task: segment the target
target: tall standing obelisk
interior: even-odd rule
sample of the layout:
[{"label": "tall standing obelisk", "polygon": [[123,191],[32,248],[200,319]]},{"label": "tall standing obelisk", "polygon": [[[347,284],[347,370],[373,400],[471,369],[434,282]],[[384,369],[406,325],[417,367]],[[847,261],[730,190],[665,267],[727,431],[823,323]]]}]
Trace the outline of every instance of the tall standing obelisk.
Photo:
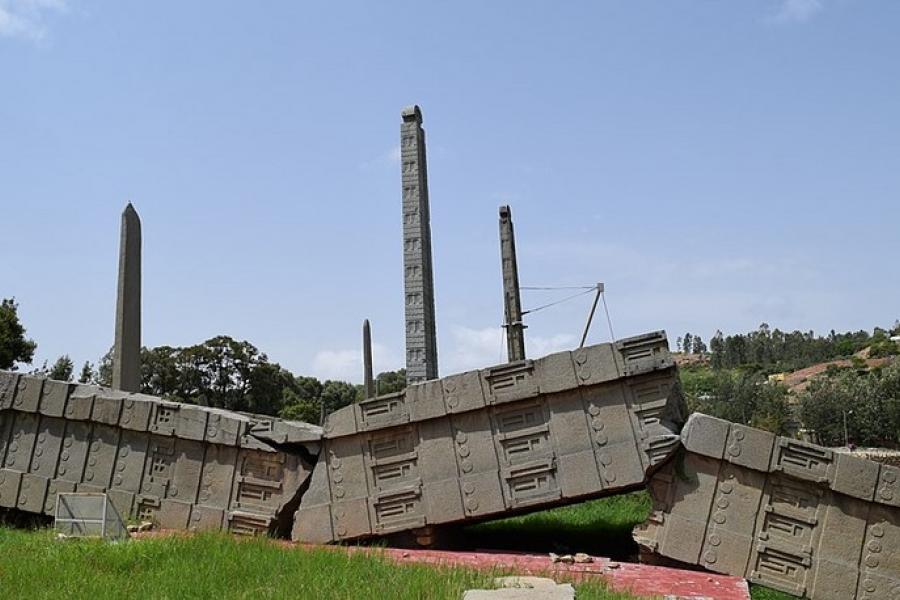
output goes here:
[{"label": "tall standing obelisk", "polygon": [[410,106],[402,110],[401,145],[405,310],[406,340],[406,374],[408,384],[438,378],[430,218],[427,178],[425,135],[422,125],[422,114],[418,106]]},{"label": "tall standing obelisk", "polygon": [[373,361],[371,335],[369,319],[365,319],[363,326],[363,356],[364,370],[363,393],[363,397],[367,399],[375,397],[375,381],[373,377]]},{"label": "tall standing obelisk", "polygon": [[112,388],[132,392],[140,391],[141,378],[140,367],[141,325],[141,225],[139,216],[130,202],[122,213],[116,311],[115,340],[113,354]]},{"label": "tall standing obelisk", "polygon": [[524,329],[517,265],[514,230],[510,206],[501,206],[499,210],[499,221],[504,300],[505,326],[507,339],[508,361],[513,362],[525,359]]}]

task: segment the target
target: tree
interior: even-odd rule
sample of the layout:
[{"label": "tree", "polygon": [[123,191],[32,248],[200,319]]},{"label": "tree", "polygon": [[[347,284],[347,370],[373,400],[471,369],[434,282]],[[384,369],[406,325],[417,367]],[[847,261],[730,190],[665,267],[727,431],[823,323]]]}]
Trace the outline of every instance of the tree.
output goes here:
[{"label": "tree", "polygon": [[691,333],[686,333],[683,337],[683,350],[685,354],[690,354],[693,348],[693,337]]},{"label": "tree", "polygon": [[692,344],[692,354],[703,354],[707,352],[707,348],[706,344],[702,340],[699,335],[693,337]]},{"label": "tree", "polygon": [[787,398],[787,390],[784,386],[767,382],[765,377],[760,374],[751,372],[736,372],[719,370],[705,376],[696,375],[689,378],[682,375],[682,386],[685,391],[691,409],[731,421],[745,424],[781,435],[789,435],[791,422]]},{"label": "tree", "polygon": [[36,346],[35,342],[25,337],[26,330],[21,323],[18,316],[18,305],[13,297],[0,301],[0,369],[16,370],[16,362],[31,364]]},{"label": "tree", "polygon": [[322,383],[315,377],[298,376],[294,378],[293,385],[285,388],[282,393],[282,408],[279,414],[282,418],[302,421],[310,423],[319,423],[323,415],[321,397],[323,389]]},{"label": "tree", "polygon": [[801,419],[806,427],[814,430],[822,444],[835,446],[845,444],[844,421],[846,417],[848,441],[863,445],[896,447],[900,442],[900,363],[896,362],[887,367],[870,371],[855,369],[833,369],[824,377],[813,380],[800,397]]},{"label": "tree", "polygon": [[72,380],[74,369],[74,363],[68,355],[63,355],[58,358],[50,369],[47,375],[50,379],[69,382]]},{"label": "tree", "polygon": [[81,369],[80,374],[78,379],[78,383],[85,384],[91,383],[95,380],[96,376],[94,371],[93,366],[89,361],[86,361]]},{"label": "tree", "polygon": [[711,364],[714,369],[720,369],[724,367],[725,353],[725,345],[723,333],[721,331],[717,330],[710,342],[711,358]]},{"label": "tree", "polygon": [[99,385],[108,387],[112,385],[112,374],[113,348],[111,347],[108,352],[103,355],[98,362],[96,383]]},{"label": "tree", "polygon": [[387,371],[378,374],[376,378],[376,394],[381,395],[401,391],[406,388],[407,384],[406,377],[406,369],[400,369],[396,371]]},{"label": "tree", "polygon": [[321,396],[322,408],[326,416],[338,409],[351,404],[358,398],[358,391],[356,387],[349,383],[340,381],[329,381],[324,382]]}]

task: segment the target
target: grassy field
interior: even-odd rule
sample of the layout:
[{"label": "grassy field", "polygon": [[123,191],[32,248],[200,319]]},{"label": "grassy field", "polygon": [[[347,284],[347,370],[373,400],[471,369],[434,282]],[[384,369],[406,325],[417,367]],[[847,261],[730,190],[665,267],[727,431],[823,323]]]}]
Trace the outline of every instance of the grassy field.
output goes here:
[{"label": "grassy field", "polygon": [[[312,550],[284,547],[263,539],[241,540],[222,534],[161,538],[114,544],[82,540],[57,541],[48,530],[29,531],[0,528],[0,598],[76,598],[109,599],[127,598],[180,599],[304,598],[317,599],[459,599],[465,589],[491,587],[492,577],[506,573],[487,573],[455,568],[438,569],[415,565],[394,565],[377,556],[349,555],[339,550]],[[630,596],[608,592],[601,584],[576,585],[579,600],[630,600]]]},{"label": "grassy field", "polygon": [[[0,527],[0,598],[336,598],[443,598],[459,600],[464,589],[490,587],[492,577],[506,573],[482,573],[461,569],[436,569],[424,566],[392,564],[377,556],[349,555],[339,551],[288,548],[263,540],[240,540],[223,535],[141,540],[137,543],[107,544],[82,541],[56,541],[48,530],[31,531]],[[644,491],[497,521],[465,528],[466,547],[588,553],[624,559],[633,558],[637,549],[630,537],[632,528],[647,517],[651,501]],[[610,592],[599,584],[577,585],[579,600],[628,600],[629,596]],[[760,587],[752,588],[752,600],[788,600],[793,597]]]},{"label": "grassy field", "polygon": [[[537,552],[554,551],[558,553],[582,552],[625,560],[635,560],[638,549],[631,536],[633,528],[646,519],[651,508],[651,501],[647,492],[641,491],[487,523],[467,528],[466,539],[475,547],[502,549],[532,550]],[[753,586],[751,590],[753,600],[791,600],[796,597],[759,586]]]}]

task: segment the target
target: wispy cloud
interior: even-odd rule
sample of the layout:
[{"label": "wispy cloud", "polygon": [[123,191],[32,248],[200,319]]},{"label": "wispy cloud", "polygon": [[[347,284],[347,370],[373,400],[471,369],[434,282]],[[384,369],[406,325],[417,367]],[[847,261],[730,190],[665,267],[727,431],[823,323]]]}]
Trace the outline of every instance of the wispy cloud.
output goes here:
[{"label": "wispy cloud", "polygon": [[41,42],[47,36],[46,19],[48,14],[65,12],[67,8],[66,0],[0,0],[0,37],[24,39],[34,42]]},{"label": "wispy cloud", "polygon": [[[314,355],[312,367],[313,375],[324,380],[328,379],[354,382],[358,383],[362,381],[363,367],[361,347],[360,349],[322,350]],[[379,343],[373,343],[372,347],[373,357],[373,367],[376,374],[383,371],[397,369],[401,358],[389,348]]]},{"label": "wispy cloud", "polygon": [[401,149],[399,144],[382,153],[382,154],[371,159],[361,162],[359,166],[361,170],[367,170],[392,167],[401,163]]},{"label": "wispy cloud", "polygon": [[[440,357],[442,374],[447,374],[499,364],[506,361],[505,333],[501,327],[474,328],[458,325],[450,327],[451,344],[448,355]],[[568,334],[558,334],[547,337],[526,335],[526,352],[528,356],[537,357],[575,347],[575,336]]]},{"label": "wispy cloud", "polygon": [[824,8],[823,0],[782,0],[778,9],[772,18],[772,21],[777,24],[804,23],[810,20]]},{"label": "wispy cloud", "polygon": [[[439,358],[441,375],[448,375],[478,368],[482,368],[506,362],[505,334],[501,327],[476,328],[458,325],[448,327],[449,339],[441,343]],[[363,370],[361,349],[322,350],[315,354],[312,361],[311,374],[323,380],[330,379],[361,383]],[[570,334],[558,334],[549,336],[526,335],[526,351],[528,356],[539,357],[559,351],[574,348],[577,344],[575,336]],[[389,347],[373,342],[373,365],[375,373],[403,368],[403,357]]]}]

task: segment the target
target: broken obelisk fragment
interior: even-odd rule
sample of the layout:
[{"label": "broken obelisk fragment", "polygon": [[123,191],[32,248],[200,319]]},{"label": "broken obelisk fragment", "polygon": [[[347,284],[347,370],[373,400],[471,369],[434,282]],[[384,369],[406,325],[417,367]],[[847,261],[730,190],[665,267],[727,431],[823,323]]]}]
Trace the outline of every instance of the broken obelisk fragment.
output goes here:
[{"label": "broken obelisk fragment", "polygon": [[505,327],[507,339],[508,361],[513,362],[525,359],[524,330],[525,326],[522,321],[522,312],[515,245],[514,230],[512,221],[511,210],[509,206],[500,206],[499,213],[500,239],[504,300]]},{"label": "broken obelisk fragment", "polygon": [[367,318],[363,325],[363,351],[364,373],[364,399],[373,398],[375,395],[375,383],[373,377],[373,369],[372,348],[370,324]]},{"label": "broken obelisk fragment", "polygon": [[112,384],[113,389],[132,392],[140,391],[141,376],[140,369],[141,323],[141,226],[139,216],[130,202],[122,213],[117,295]]},{"label": "broken obelisk fragment", "polygon": [[409,106],[402,111],[401,147],[405,309],[406,341],[406,366],[407,382],[412,383],[438,378],[431,238],[425,143],[425,135],[422,125],[422,115],[418,106]]}]

